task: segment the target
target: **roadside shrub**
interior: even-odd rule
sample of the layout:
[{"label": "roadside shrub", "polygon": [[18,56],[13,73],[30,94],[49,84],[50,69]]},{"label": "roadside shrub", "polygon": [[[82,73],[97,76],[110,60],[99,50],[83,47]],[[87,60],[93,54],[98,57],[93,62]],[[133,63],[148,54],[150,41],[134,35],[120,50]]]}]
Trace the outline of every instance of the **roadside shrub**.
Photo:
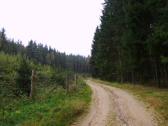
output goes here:
[{"label": "roadside shrub", "polygon": [[52,83],[56,83],[58,85],[64,87],[62,88],[66,88],[66,84],[67,72],[61,71],[54,71],[52,74],[51,79]]},{"label": "roadside shrub", "polygon": [[18,69],[16,70],[17,72],[16,81],[17,89],[17,93],[18,95],[22,94],[26,94],[28,96],[30,92],[31,84],[31,67],[28,62],[25,58],[21,58]]}]

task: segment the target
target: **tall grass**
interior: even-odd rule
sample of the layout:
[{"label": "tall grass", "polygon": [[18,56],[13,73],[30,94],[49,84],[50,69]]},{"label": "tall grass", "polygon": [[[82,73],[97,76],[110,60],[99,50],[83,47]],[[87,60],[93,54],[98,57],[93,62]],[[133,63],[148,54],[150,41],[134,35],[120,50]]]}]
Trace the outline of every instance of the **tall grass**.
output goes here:
[{"label": "tall grass", "polygon": [[15,94],[16,88],[16,83],[15,79],[16,75],[16,69],[18,68],[20,56],[11,56],[0,52],[0,110],[0,126],[58,126],[66,126],[70,124],[79,116],[84,112],[88,105],[90,100],[91,92],[90,88],[87,86],[81,78],[78,79],[77,88],[69,93],[64,89],[65,78],[67,74],[72,74],[64,70],[53,69],[51,66],[36,64],[35,65],[32,61],[28,61],[32,68],[37,70],[37,78],[36,82],[37,88],[37,92],[36,90],[37,96],[35,101],[31,100],[26,96],[22,95],[18,96]]},{"label": "tall grass", "polygon": [[38,99],[36,101],[32,101],[28,99],[25,97],[21,99],[15,100],[9,110],[6,109],[4,118],[0,118],[0,125],[3,126],[12,126],[16,125],[25,126],[65,126],[69,125],[79,116],[83,113],[88,106],[90,101],[91,91],[89,87],[82,82],[84,84],[79,84],[79,88],[75,91],[68,94],[67,93],[63,88],[58,88],[49,93],[48,93],[53,87],[51,86],[47,88],[40,88],[39,91]]}]

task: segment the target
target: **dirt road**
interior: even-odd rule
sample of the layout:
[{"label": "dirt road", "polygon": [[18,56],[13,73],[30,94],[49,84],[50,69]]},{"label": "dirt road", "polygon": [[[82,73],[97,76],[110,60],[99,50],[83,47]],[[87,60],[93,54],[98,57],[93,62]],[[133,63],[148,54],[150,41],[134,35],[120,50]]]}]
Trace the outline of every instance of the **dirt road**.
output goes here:
[{"label": "dirt road", "polygon": [[89,112],[83,119],[79,119],[79,121],[72,125],[75,126],[157,126],[157,125],[154,120],[152,114],[146,110],[145,106],[140,102],[136,100],[133,96],[128,93],[127,92],[120,89],[100,84],[94,82],[90,80],[86,81],[93,91],[92,102]]}]

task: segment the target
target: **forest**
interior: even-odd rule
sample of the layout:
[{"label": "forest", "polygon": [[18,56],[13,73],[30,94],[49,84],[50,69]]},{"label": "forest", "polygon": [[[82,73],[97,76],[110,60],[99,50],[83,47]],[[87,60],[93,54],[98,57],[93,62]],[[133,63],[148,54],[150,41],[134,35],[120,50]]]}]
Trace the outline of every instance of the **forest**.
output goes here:
[{"label": "forest", "polygon": [[[63,6],[61,7],[63,12],[59,12],[60,15],[48,16],[55,9],[55,5],[51,7],[50,2],[46,1],[45,6],[52,8],[49,13],[44,14],[40,11],[36,12],[45,19],[50,17],[51,19],[44,21],[51,21],[42,25],[48,27],[48,23],[56,23],[51,25],[53,29],[58,25],[62,26],[57,32],[63,31],[65,37],[70,36],[77,42],[81,44],[82,48],[77,45],[73,44],[72,40],[67,42],[67,47],[69,43],[77,49],[87,48],[82,45],[87,43],[82,43],[85,28],[79,27],[83,22],[78,21],[79,15],[87,16],[84,21],[88,27],[86,31],[90,34],[93,29],[93,40],[90,41],[91,55],[86,57],[81,55],[67,54],[52,47],[33,40],[28,41],[27,45],[23,44],[22,41],[9,38],[6,33],[5,28],[0,29],[0,122],[0,126],[120,126],[167,126],[168,122],[168,0],[104,0],[102,14],[100,17],[100,25],[96,24],[92,30],[92,24],[94,21],[85,9],[92,11],[96,15],[94,8],[89,8],[83,9],[79,3],[68,3],[74,5],[71,12]],[[43,6],[39,7],[39,1],[35,4],[32,0],[33,7],[46,11]],[[75,22],[68,17],[68,10],[71,18],[73,17],[72,11],[76,15]],[[86,5],[91,4],[92,2],[86,0]],[[59,44],[64,41],[66,40],[62,40],[56,44]],[[38,15],[35,19],[39,22]],[[29,25],[29,20],[24,22]],[[52,29],[49,34],[54,34]],[[73,32],[69,35],[69,29]],[[34,11],[30,12],[31,17]],[[19,6],[23,4],[18,2]],[[60,21],[65,24],[59,24]],[[25,8],[26,12],[30,11]],[[30,32],[35,33],[32,29]],[[94,5],[96,8],[96,0]],[[59,4],[58,0],[55,4]],[[80,38],[79,40],[73,38]],[[57,18],[61,19],[58,21]]]},{"label": "forest", "polygon": [[89,57],[87,57],[76,55],[68,55],[64,53],[59,52],[52,48],[42,44],[38,44],[34,41],[30,41],[26,47],[19,41],[15,41],[10,39],[6,36],[4,28],[0,32],[0,100],[1,98],[0,107],[0,126],[28,125],[41,126],[64,125],[68,125],[79,115],[86,109],[90,100],[91,91],[85,83],[83,79],[82,75],[88,75],[90,67],[89,62]]},{"label": "forest", "polygon": [[168,87],[168,0],[139,0],[135,2],[134,0],[105,0],[104,6],[103,13],[101,17],[101,24],[97,28],[95,32],[92,48],[91,65],[92,71],[92,75],[105,80],[121,82],[127,82],[135,84],[140,84],[151,85],[161,87]]},{"label": "forest", "polygon": [[12,39],[7,38],[6,33],[5,35],[5,30],[3,27],[2,30],[0,32],[0,52],[4,52],[5,54],[14,55],[18,55],[18,54],[23,56],[37,64],[48,65],[60,69],[67,69],[75,72],[82,73],[89,73],[89,57],[86,57],[78,55],[71,55],[73,54],[67,55],[66,54],[60,52],[55,49],[53,49],[49,46],[38,43],[32,40],[29,41],[27,46],[24,46],[21,41],[16,41],[16,42]]}]

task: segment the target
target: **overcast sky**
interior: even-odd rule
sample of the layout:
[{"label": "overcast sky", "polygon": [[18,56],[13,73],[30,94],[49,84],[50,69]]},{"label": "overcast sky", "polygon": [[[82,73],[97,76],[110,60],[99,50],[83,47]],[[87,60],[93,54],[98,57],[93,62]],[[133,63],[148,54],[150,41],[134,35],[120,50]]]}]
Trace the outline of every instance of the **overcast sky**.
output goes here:
[{"label": "overcast sky", "polygon": [[14,38],[14,40],[21,40],[25,46],[30,39],[37,41],[35,42],[46,44],[62,52],[66,52],[68,54],[73,53],[71,54],[75,54],[86,55],[84,56],[90,55],[91,46],[96,26],[100,24],[100,17],[102,9],[102,4],[105,0],[0,0],[0,28],[4,27],[6,29],[6,33],[9,38]]}]

